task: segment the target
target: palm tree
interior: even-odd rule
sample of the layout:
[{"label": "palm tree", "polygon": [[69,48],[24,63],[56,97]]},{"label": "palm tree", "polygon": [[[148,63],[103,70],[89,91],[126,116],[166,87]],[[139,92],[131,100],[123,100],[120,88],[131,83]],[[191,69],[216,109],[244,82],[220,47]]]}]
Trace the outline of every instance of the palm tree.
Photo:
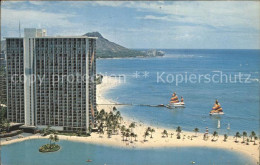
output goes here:
[{"label": "palm tree", "polygon": [[155,131],[153,128],[150,130],[151,134],[150,138],[153,138],[152,133],[156,132]]},{"label": "palm tree", "polygon": [[250,141],[248,137],[247,140],[245,141],[247,141],[246,145],[250,145],[249,144]]},{"label": "palm tree", "polygon": [[245,137],[247,137],[247,132],[244,131],[242,135],[243,135],[243,142],[241,143],[245,143]]},{"label": "palm tree", "polygon": [[[119,116],[118,119],[120,122],[121,123],[123,119],[123,117],[121,116]],[[119,112],[119,111],[118,110],[118,112]]]},{"label": "palm tree", "polygon": [[113,110],[113,112],[117,111],[117,109],[114,105]]},{"label": "palm tree", "polygon": [[103,126],[102,122],[98,128],[99,136],[100,138],[102,133],[103,135],[104,133]]},{"label": "palm tree", "polygon": [[212,141],[216,141],[215,138],[216,137],[218,137],[218,135],[217,131],[214,131],[213,133],[213,137]]},{"label": "palm tree", "polygon": [[125,131],[126,130],[125,125],[122,125],[120,129],[121,133]]},{"label": "palm tree", "polygon": [[242,137],[241,136],[239,132],[236,132],[235,136],[233,137],[236,138],[235,142],[237,143],[238,142],[237,139],[238,138]]},{"label": "palm tree", "polygon": [[112,132],[112,130],[110,128],[107,132],[108,136],[108,138],[111,138]]},{"label": "palm tree", "polygon": [[129,133],[130,133],[130,129],[126,129],[126,132]]},{"label": "palm tree", "polygon": [[146,140],[147,142],[146,137],[149,136],[149,132],[147,131],[145,131],[144,136],[144,143]]},{"label": "palm tree", "polygon": [[132,132],[130,135],[131,139],[131,141],[129,142],[133,143],[132,138],[133,137],[136,135]]},{"label": "palm tree", "polygon": [[103,115],[105,114],[105,110],[103,109],[101,109],[99,113]]},{"label": "palm tree", "polygon": [[180,136],[181,131],[182,131],[180,126],[178,126],[176,130],[177,134],[177,139],[178,139],[182,138]]},{"label": "palm tree", "polygon": [[101,128],[100,133],[100,134],[104,134],[104,132],[103,128]]},{"label": "palm tree", "polygon": [[255,141],[256,142],[257,139],[258,141],[258,137],[256,136],[254,136],[254,145],[256,145]]},{"label": "palm tree", "polygon": [[139,136],[136,134],[134,134],[135,141],[137,141],[137,139],[135,139]]},{"label": "palm tree", "polygon": [[59,140],[59,139],[58,135],[54,135],[53,140],[55,146],[55,142],[58,142]]},{"label": "palm tree", "polygon": [[130,135],[129,131],[128,133],[127,131],[125,135],[126,137],[126,141],[128,141],[128,139],[127,139]]},{"label": "palm tree", "polygon": [[168,138],[168,134],[167,130],[164,130],[162,133],[163,137],[165,137],[165,134]]},{"label": "palm tree", "polygon": [[50,142],[50,146],[51,146],[51,142],[54,140],[54,136],[51,134],[49,137]]},{"label": "palm tree", "polygon": [[125,141],[124,137],[126,136],[126,132],[121,132],[122,134],[123,140],[121,141]]},{"label": "palm tree", "polygon": [[130,131],[131,130],[127,129],[126,129],[125,133],[126,131],[125,137],[126,135],[126,141],[128,141],[128,139],[127,139],[130,135]]},{"label": "palm tree", "polygon": [[101,122],[103,116],[104,115],[99,112],[97,112],[96,119],[98,123],[102,123]]},{"label": "palm tree", "polygon": [[117,111],[116,114],[117,119],[121,121],[121,117],[122,119],[120,111]]},{"label": "palm tree", "polygon": [[126,131],[125,125],[122,125],[120,129],[123,139],[124,142],[124,138],[126,134],[125,129]]},{"label": "palm tree", "polygon": [[115,133],[119,132],[118,131],[117,129],[119,125],[119,123],[117,119],[114,119],[112,123],[113,131]]},{"label": "palm tree", "polygon": [[195,135],[196,138],[197,136],[197,132],[199,132],[199,130],[200,129],[196,128],[194,129]]},{"label": "palm tree", "polygon": [[224,141],[225,143],[228,137],[228,135],[226,134],[224,134]]},{"label": "palm tree", "polygon": [[133,127],[134,129],[136,125],[135,122],[132,122],[129,126],[130,129],[131,127],[131,132],[133,132]]},{"label": "palm tree", "polygon": [[176,130],[176,132],[182,133],[181,132],[182,130],[180,126],[178,126]]},{"label": "palm tree", "polygon": [[146,131],[149,132],[151,131],[151,127],[147,127]]},{"label": "palm tree", "polygon": [[254,138],[256,135],[254,131],[252,131],[250,135],[251,141],[252,142],[253,141],[252,138]]}]

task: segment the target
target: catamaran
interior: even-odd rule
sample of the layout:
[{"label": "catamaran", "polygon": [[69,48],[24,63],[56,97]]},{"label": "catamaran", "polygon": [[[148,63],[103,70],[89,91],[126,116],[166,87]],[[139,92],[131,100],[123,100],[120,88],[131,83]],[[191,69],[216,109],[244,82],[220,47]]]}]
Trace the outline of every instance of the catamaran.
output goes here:
[{"label": "catamaran", "polygon": [[218,120],[218,124],[217,128],[220,129],[220,120]]},{"label": "catamaran", "polygon": [[212,109],[209,114],[212,115],[223,115],[224,113],[222,108],[219,102],[218,101],[217,99],[216,101],[213,108]]},{"label": "catamaran", "polygon": [[184,107],[185,106],[184,99],[185,98],[181,97],[181,101],[179,101],[179,99],[177,95],[176,96],[176,92],[174,92],[171,98],[169,105],[169,107]]}]

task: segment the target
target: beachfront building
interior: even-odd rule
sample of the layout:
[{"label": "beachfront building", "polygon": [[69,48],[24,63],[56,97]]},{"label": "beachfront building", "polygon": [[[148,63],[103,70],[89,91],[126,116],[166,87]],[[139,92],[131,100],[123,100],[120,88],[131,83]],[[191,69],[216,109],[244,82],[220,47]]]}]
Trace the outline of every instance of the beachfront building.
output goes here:
[{"label": "beachfront building", "polygon": [[18,123],[22,123],[26,126],[34,126],[38,128],[43,128],[49,125],[58,130],[65,131],[87,131],[95,126],[96,102],[96,59],[95,54],[96,50],[96,38],[84,36],[62,37],[61,36],[55,37],[46,36],[46,30],[31,28],[24,30],[24,38],[18,37],[6,38],[7,56],[7,117],[10,122]]},{"label": "beachfront building", "polygon": [[5,52],[3,51],[1,51],[0,56],[0,104],[6,104],[6,75],[5,77],[6,63]]}]

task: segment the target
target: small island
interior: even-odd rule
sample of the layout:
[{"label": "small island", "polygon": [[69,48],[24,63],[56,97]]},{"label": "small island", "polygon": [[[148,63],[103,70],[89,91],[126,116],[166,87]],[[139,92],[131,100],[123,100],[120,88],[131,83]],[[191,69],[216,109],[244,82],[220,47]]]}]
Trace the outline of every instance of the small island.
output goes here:
[{"label": "small island", "polygon": [[[55,152],[59,150],[60,150],[61,147],[57,144],[55,144],[55,142],[58,142],[59,141],[59,137],[56,135],[50,135],[49,139],[50,141],[50,144],[46,144],[42,146],[39,148],[39,152],[44,152],[42,153],[49,152]],[[53,141],[54,143],[51,143]]]}]

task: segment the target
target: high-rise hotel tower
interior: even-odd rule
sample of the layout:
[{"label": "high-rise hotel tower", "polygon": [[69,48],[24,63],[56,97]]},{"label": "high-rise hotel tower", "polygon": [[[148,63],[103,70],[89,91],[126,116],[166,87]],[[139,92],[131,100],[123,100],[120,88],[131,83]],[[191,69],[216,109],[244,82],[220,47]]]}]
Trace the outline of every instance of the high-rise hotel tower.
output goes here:
[{"label": "high-rise hotel tower", "polygon": [[46,30],[42,29],[29,28],[24,30],[24,38],[15,37],[6,38],[7,58],[7,117],[10,122],[19,123],[24,123],[25,126],[35,126],[39,128],[45,127],[49,125],[58,130],[71,131],[81,130],[82,131],[87,131],[95,126],[96,104],[96,59],[95,54],[96,50],[96,38],[84,36],[72,37],[52,37],[46,36]]}]

